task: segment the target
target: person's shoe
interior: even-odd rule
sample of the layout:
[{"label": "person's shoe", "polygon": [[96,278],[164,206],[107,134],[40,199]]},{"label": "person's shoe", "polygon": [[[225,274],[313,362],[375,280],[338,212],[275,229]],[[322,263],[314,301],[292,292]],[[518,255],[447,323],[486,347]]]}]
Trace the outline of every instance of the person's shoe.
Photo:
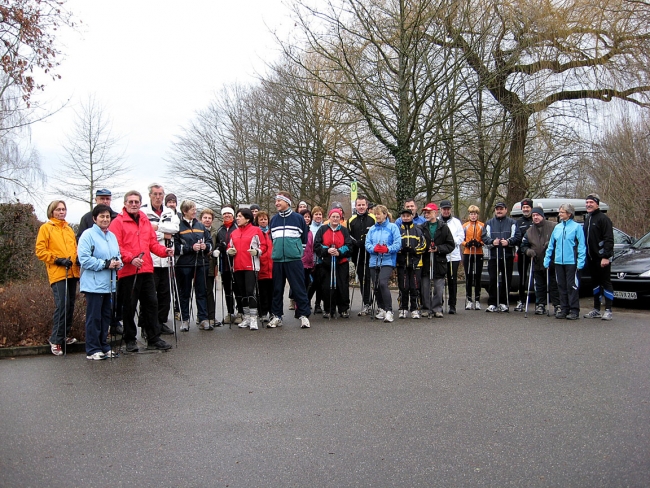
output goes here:
[{"label": "person's shoe", "polygon": [[465,311],[466,310],[472,310],[473,308],[473,301],[472,303],[471,299],[466,299]]},{"label": "person's shoe", "polygon": [[108,358],[115,358],[119,357],[119,355],[116,351],[110,350],[106,352],[104,352],[105,357]]},{"label": "person's shoe", "polygon": [[239,328],[245,328],[249,327],[249,316],[247,315],[245,316],[244,316],[242,321],[241,322],[237,324]]},{"label": "person's shoe", "polygon": [[486,312],[493,313],[498,311],[497,307],[494,305],[490,305],[486,308]]},{"label": "person's shoe", "polygon": [[370,314],[371,310],[370,311],[370,306],[364,304],[362,308],[358,313],[358,316],[366,316]]},{"label": "person's shoe", "polygon": [[535,314],[538,315],[544,315],[546,312],[545,307],[546,306],[542,304],[538,304],[535,308]]},{"label": "person's shoe", "polygon": [[556,315],[560,312],[562,311],[561,307],[560,305],[556,305],[555,307],[554,305],[554,315]]},{"label": "person's shoe", "polygon": [[295,310],[296,306],[296,304],[295,300],[290,300],[289,310]]},{"label": "person's shoe", "polygon": [[132,352],[134,353],[139,351],[139,347],[138,346],[137,341],[133,340],[131,341],[127,341],[126,344],[126,351],[128,352]]},{"label": "person's shoe", "polygon": [[167,350],[172,348],[171,344],[168,343],[161,339],[156,340],[158,341],[148,343],[147,348],[149,350]]},{"label": "person's shoe", "polygon": [[324,312],[323,311],[320,305],[318,303],[315,307],[314,312],[315,314],[319,314]]},{"label": "person's shoe", "polygon": [[113,335],[123,335],[124,331],[123,325],[122,322],[118,322],[116,325],[112,325],[110,328],[110,333]]},{"label": "person's shoe", "polygon": [[145,329],[141,327],[140,330],[143,341],[147,341],[147,335]]},{"label": "person's shoe", "polygon": [[443,318],[443,313],[441,311],[437,311],[436,313],[435,311],[433,316],[436,318]]},{"label": "person's shoe", "polygon": [[241,313],[238,313],[234,319],[234,324],[241,324],[243,321],[243,317]]},{"label": "person's shoe", "polygon": [[579,318],[579,314],[575,312],[570,312],[566,317],[567,320],[578,320]]},{"label": "person's shoe", "polygon": [[223,325],[220,321],[216,320],[212,321],[209,322],[215,327],[222,327]]},{"label": "person's shoe", "polygon": [[602,316],[600,312],[600,310],[593,308],[589,313],[585,314],[584,313],[584,318],[591,319],[602,318]]},{"label": "person's shoe", "polygon": [[450,305],[449,308],[448,314],[456,314],[456,307]]},{"label": "person's shoe", "polygon": [[269,313],[265,313],[267,314],[263,315],[261,319],[262,323],[267,323],[271,320],[270,319]]},{"label": "person's shoe", "polygon": [[602,320],[610,321],[613,318],[612,311],[608,309],[606,309],[602,315]]},{"label": "person's shoe", "polygon": [[226,314],[225,318],[224,316],[223,324],[231,324],[233,321],[233,317],[230,315],[232,314]]},{"label": "person's shoe", "polygon": [[161,334],[169,335],[173,335],[174,333],[173,329],[170,328],[167,324],[163,323],[161,325]]},{"label": "person's shoe", "polygon": [[282,325],[282,319],[279,317],[275,316],[274,315],[268,323],[267,327],[270,328],[275,328]]},{"label": "person's shoe", "polygon": [[499,307],[499,311],[502,312],[508,313],[509,312],[509,308],[508,306],[504,304],[500,304]]},{"label": "person's shoe", "polygon": [[67,337],[66,340],[66,344],[69,345],[73,344],[78,342],[76,338],[71,337]]},{"label": "person's shoe", "polygon": [[107,356],[102,352],[96,352],[91,355],[87,355],[86,358],[86,359],[91,360],[102,360],[106,359]]},{"label": "person's shoe", "polygon": [[408,311],[406,310],[402,310],[400,309],[398,314],[398,318],[401,319],[406,319],[408,316]]},{"label": "person's shoe", "polygon": [[348,319],[350,317],[349,310],[346,310],[341,313],[340,312],[340,317],[343,318]]},{"label": "person's shoe", "polygon": [[184,332],[190,331],[189,330],[190,328],[189,321],[183,321],[181,324],[180,330]]},{"label": "person's shoe", "polygon": [[386,316],[386,311],[380,308],[375,316],[376,319],[383,320]]},{"label": "person's shoe", "polygon": [[479,300],[476,300],[474,304],[474,309],[477,310],[481,310],[481,305]]},{"label": "person's shoe", "polygon": [[199,327],[200,330],[212,330],[215,328],[214,327],[210,322],[209,320],[204,320],[200,322]]},{"label": "person's shoe", "polygon": [[258,330],[258,319],[256,315],[250,315],[248,321],[248,325],[250,330]]},{"label": "person's shoe", "polygon": [[301,328],[310,328],[310,323],[309,319],[305,316],[301,316],[300,318],[301,324]]},{"label": "person's shoe", "polygon": [[518,301],[516,306],[514,309],[515,312],[520,312],[524,311],[524,305],[522,301]]},{"label": "person's shoe", "polygon": [[421,312],[421,316],[422,318],[426,318],[428,319],[430,315],[430,312],[427,310],[422,310]]},{"label": "person's shoe", "polygon": [[51,350],[52,354],[59,356],[63,355],[63,353],[62,346],[58,344],[54,344],[50,342]]},{"label": "person's shoe", "polygon": [[323,313],[322,317],[325,319],[330,319],[330,314],[328,313]]},{"label": "person's shoe", "polygon": [[556,312],[555,317],[557,319],[565,319],[567,318],[567,314],[563,311],[560,308],[560,310]]},{"label": "person's shoe", "polygon": [[392,311],[386,311],[385,313],[384,322],[389,323],[393,322],[394,321],[394,317]]},{"label": "person's shoe", "polygon": [[411,312],[411,318],[414,319],[420,319],[420,312],[417,310],[415,310]]},{"label": "person's shoe", "polygon": [[174,314],[175,320],[180,321],[181,321],[181,313],[179,312],[174,312]]}]

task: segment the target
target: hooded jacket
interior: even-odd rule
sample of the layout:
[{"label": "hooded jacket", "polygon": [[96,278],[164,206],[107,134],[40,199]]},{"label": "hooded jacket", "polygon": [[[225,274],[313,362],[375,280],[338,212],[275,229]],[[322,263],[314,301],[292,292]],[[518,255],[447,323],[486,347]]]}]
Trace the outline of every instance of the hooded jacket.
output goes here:
[{"label": "hooded jacket", "polygon": [[[437,225],[432,237],[430,223],[426,222],[420,226],[423,232],[426,242],[427,251],[423,255],[423,276],[425,272],[431,279],[430,272],[433,259],[434,278],[445,278],[448,268],[447,259],[447,255],[453,251],[455,247],[455,242],[448,225],[439,218],[436,221]],[[436,252],[430,252],[433,243],[436,247]]]},{"label": "hooded jacket", "polygon": [[[399,229],[394,223],[389,222],[388,218],[382,223],[376,223],[370,229],[367,234],[365,242],[365,249],[370,254],[369,265],[370,268],[380,266],[396,266],[396,257],[397,253],[401,248],[401,237]],[[388,247],[388,254],[379,254],[374,251],[375,245],[382,244]]]},{"label": "hooded jacket", "polygon": [[413,221],[407,223],[402,221],[400,228],[402,247],[397,256],[397,267],[422,268],[422,256],[427,248],[426,240],[422,229]]},{"label": "hooded jacket", "polygon": [[103,232],[99,226],[95,224],[80,236],[78,247],[79,260],[84,271],[81,276],[80,281],[80,291],[90,293],[100,293],[104,294],[116,291],[116,276],[112,274],[115,270],[107,269],[105,265],[107,260],[114,258],[121,258],[117,239],[111,231]]},{"label": "hooded jacket", "polygon": [[73,265],[67,272],[67,278],[79,278],[80,274],[80,269],[77,264],[77,242],[73,231],[69,224],[64,220],[60,220],[55,218],[51,218],[40,227],[37,238],[35,247],[35,251],[37,258],[45,263],[50,284],[66,279],[66,271],[65,267],[57,265],[53,262],[58,258],[68,258],[72,261]]},{"label": "hooded jacket", "polygon": [[548,269],[554,251],[554,261],[556,265],[567,265],[576,264],[578,269],[582,269],[585,264],[586,254],[585,237],[582,227],[571,218],[556,225],[553,231],[545,254],[544,263],[544,267]]},{"label": "hooded jacket", "polygon": [[[259,227],[250,223],[242,227],[239,227],[230,234],[230,241],[227,247],[229,249],[234,247],[237,251],[237,253],[232,260],[234,271],[260,271],[260,259],[268,252],[266,242],[264,238],[263,233]],[[251,256],[248,249],[257,249],[259,254],[256,256]]]},{"label": "hooded jacket", "polygon": [[544,258],[553,230],[557,224],[554,222],[547,220],[543,220],[539,225],[535,224],[529,227],[524,236],[520,248],[521,252],[524,253],[529,249],[535,250],[536,256],[534,259],[534,266],[536,271],[540,271],[544,269]]},{"label": "hooded jacket", "polygon": [[337,263],[346,263],[352,251],[352,242],[348,228],[338,225],[336,229],[332,229],[330,225],[323,225],[318,231],[314,240],[314,252],[317,256],[318,264],[323,263],[328,264],[332,261],[328,251],[333,245],[339,251],[339,255],[336,259]]}]

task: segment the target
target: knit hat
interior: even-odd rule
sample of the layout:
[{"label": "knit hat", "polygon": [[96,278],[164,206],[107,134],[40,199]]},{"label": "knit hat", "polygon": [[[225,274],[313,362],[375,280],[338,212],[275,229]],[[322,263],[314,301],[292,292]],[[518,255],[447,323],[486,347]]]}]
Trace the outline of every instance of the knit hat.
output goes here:
[{"label": "knit hat", "polygon": [[177,200],[176,194],[170,193],[168,194],[167,194],[164,201],[166,206],[168,204],[170,200],[178,201]]},{"label": "knit hat", "polygon": [[585,200],[591,200],[595,201],[598,206],[600,202],[600,198],[598,194],[592,193],[585,198]]},{"label": "knit hat", "polygon": [[229,207],[224,207],[223,209],[222,207],[221,214],[222,216],[228,213],[232,214],[234,217],[235,212],[234,212],[233,208]]},{"label": "knit hat", "polygon": [[524,198],[521,202],[521,207],[525,206],[523,205],[529,205],[527,206],[533,207],[533,200],[529,198]]},{"label": "knit hat", "polygon": [[339,208],[334,208],[329,211],[328,216],[329,218],[334,213],[338,213],[341,218],[342,216],[342,210]]},{"label": "knit hat", "polygon": [[533,207],[531,213],[531,215],[536,213],[542,215],[540,216],[545,217],[545,215],[542,207]]}]

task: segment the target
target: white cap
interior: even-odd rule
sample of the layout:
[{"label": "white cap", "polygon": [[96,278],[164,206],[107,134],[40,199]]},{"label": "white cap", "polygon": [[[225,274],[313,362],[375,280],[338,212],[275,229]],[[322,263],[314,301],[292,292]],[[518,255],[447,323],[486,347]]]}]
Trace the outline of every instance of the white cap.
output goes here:
[{"label": "white cap", "polygon": [[229,213],[233,215],[233,217],[235,213],[234,210],[230,207],[224,207],[223,209],[222,207],[221,214],[222,216],[227,213]]}]

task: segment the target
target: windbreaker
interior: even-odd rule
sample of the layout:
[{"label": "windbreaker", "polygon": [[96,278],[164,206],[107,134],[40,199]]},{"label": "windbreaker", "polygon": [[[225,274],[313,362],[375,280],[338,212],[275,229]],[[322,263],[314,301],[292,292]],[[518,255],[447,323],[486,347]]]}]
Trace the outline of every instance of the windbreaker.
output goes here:
[{"label": "windbreaker", "polygon": [[591,213],[586,215],[583,228],[586,239],[587,252],[588,258],[592,261],[598,261],[604,258],[610,259],[613,255],[614,251],[614,245],[613,228],[612,223],[608,216],[599,209],[597,209]]},{"label": "windbreaker", "polygon": [[[476,222],[468,221],[463,224],[465,238],[462,243],[463,249],[463,254],[470,255],[470,254],[483,255],[483,250],[482,246],[483,244],[482,239],[483,229],[485,228],[485,224],[477,220]],[[475,248],[470,248],[467,243],[473,240],[478,241],[481,245]]]},{"label": "windbreaker", "polygon": [[453,251],[447,255],[447,261],[451,262],[454,261],[460,261],[461,259],[460,245],[461,245],[465,237],[465,232],[462,225],[461,221],[457,218],[453,216],[446,220],[443,218],[438,218],[441,220],[448,226],[454,240],[455,247]]},{"label": "windbreaker", "polygon": [[66,271],[65,267],[54,264],[55,259],[60,258],[68,258],[72,261],[73,265],[68,271],[67,278],[79,278],[80,274],[80,269],[77,264],[77,243],[74,232],[68,223],[64,220],[52,218],[40,227],[36,241],[35,250],[37,258],[45,263],[50,284],[66,279]]},{"label": "windbreaker", "polygon": [[330,247],[334,246],[339,252],[339,256],[336,257],[337,264],[347,262],[352,250],[352,242],[348,228],[338,225],[336,229],[332,229],[330,225],[323,225],[318,231],[314,240],[314,253],[317,257],[317,263],[320,264],[324,262],[328,265],[331,261],[331,256],[328,251]]},{"label": "windbreaker", "polygon": [[554,252],[554,261],[556,265],[565,265],[576,264],[578,269],[582,269],[585,265],[586,253],[585,239],[584,232],[581,226],[571,218],[556,225],[551,235],[551,237],[544,259],[544,267],[548,269]]},{"label": "windbreaker", "polygon": [[[452,234],[447,224],[438,217],[436,229],[432,237],[430,223],[426,222],[420,226],[425,238],[427,250],[423,256],[423,274],[426,272],[431,279],[431,267],[433,267],[434,278],[445,278],[448,268],[447,255],[453,251],[455,244]],[[430,252],[432,241],[436,248],[436,252]]]},{"label": "windbreaker", "polygon": [[538,225],[534,224],[528,228],[522,240],[520,248],[523,254],[529,249],[532,249],[536,254],[534,261],[535,270],[540,271],[544,269],[544,258],[553,230],[557,224],[554,222],[548,220],[544,220]]},{"label": "windbreaker", "polygon": [[[149,205],[144,205],[140,208],[146,215],[150,223],[158,225],[158,229],[155,231],[158,243],[162,245],[166,245],[164,234],[171,234],[173,240],[173,236],[179,231],[180,220],[175,211],[170,208],[163,206],[162,212],[160,217],[154,210],[150,203]],[[169,260],[166,258],[161,258],[152,253],[152,258],[154,267],[169,267]]]},{"label": "windbreaker", "polygon": [[[230,234],[230,241],[226,249],[234,248],[238,251],[234,258],[228,257],[232,262],[234,271],[260,271],[260,258],[264,256],[267,252],[266,241],[260,228],[250,223],[242,227],[239,227]],[[248,249],[257,249],[259,253],[258,256],[251,256]]]},{"label": "windbreaker", "polygon": [[[198,219],[194,218],[191,222],[181,218],[178,233],[174,235],[174,241],[175,255],[177,256],[176,267],[184,267],[205,266],[209,264],[210,259],[212,252],[212,239],[210,233]],[[195,251],[192,246],[201,242],[205,243],[206,247],[204,250]]]},{"label": "windbreaker", "polygon": [[[503,258],[503,252],[499,249],[504,249],[506,258],[513,258],[514,247],[517,243],[516,236],[517,228],[517,224],[515,220],[509,217],[498,218],[495,216],[486,222],[482,235],[482,240],[484,244],[489,250],[489,259],[497,259],[497,251]],[[508,240],[508,245],[504,248],[500,247],[495,252],[493,242],[496,238]]]},{"label": "windbreaker", "polygon": [[366,257],[365,244],[365,239],[370,228],[376,223],[374,215],[370,214],[367,212],[363,214],[355,214],[348,220],[348,229],[349,229],[353,247],[351,257],[356,266],[356,264],[365,262]]},{"label": "windbreaker", "polygon": [[302,259],[303,253],[308,240],[308,235],[309,230],[303,216],[289,209],[285,211],[280,212],[272,217],[269,225],[273,242],[273,251],[272,256],[273,262],[288,262]]},{"label": "windbreaker", "polygon": [[403,222],[399,228],[400,230],[402,244],[401,249],[397,255],[397,267],[421,268],[422,264],[422,255],[427,249],[426,239],[421,228],[412,221],[408,223]]},{"label": "windbreaker", "polygon": [[[369,263],[369,267],[386,266],[396,267],[396,256],[401,248],[401,237],[399,229],[395,224],[390,222],[388,218],[382,223],[376,223],[371,227],[366,236],[365,247],[370,256]],[[385,254],[379,254],[374,252],[374,247],[379,244],[387,245],[389,253]]]},{"label": "windbreaker", "polygon": [[78,247],[78,254],[83,272],[80,279],[80,291],[90,293],[110,293],[116,291],[116,280],[117,282],[116,270],[106,269],[105,266],[106,261],[115,258],[121,259],[118,242],[116,237],[111,231],[103,232],[97,224],[95,224],[80,236]]}]

